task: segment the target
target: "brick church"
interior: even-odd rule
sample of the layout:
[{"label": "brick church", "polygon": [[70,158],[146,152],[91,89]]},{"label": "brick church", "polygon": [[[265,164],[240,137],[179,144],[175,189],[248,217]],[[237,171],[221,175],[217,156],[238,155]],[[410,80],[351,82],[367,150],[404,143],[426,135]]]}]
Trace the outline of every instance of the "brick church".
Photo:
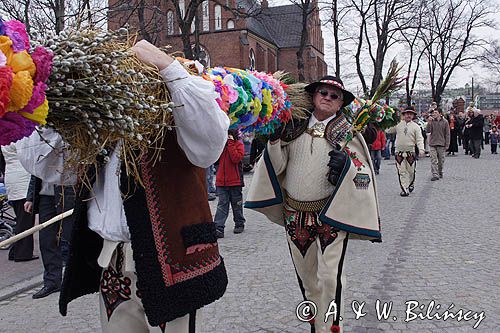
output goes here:
[{"label": "brick church", "polygon": [[[225,66],[269,72],[281,70],[289,73],[297,79],[298,77],[296,54],[300,44],[302,14],[300,8],[294,4],[274,7],[268,7],[267,0],[263,0],[260,5],[256,5],[255,0],[225,0],[225,7],[216,2],[205,0],[200,7],[199,22],[200,60],[209,66]],[[308,24],[309,39],[303,54],[305,67],[305,75],[306,81],[312,81],[327,74],[327,66],[324,60],[324,41],[322,36],[320,19],[316,0],[311,4],[317,7],[309,17]],[[161,10],[166,12],[161,22],[156,45],[172,45],[172,51],[182,50],[180,31],[172,1],[164,2]],[[110,15],[109,22],[109,29],[116,29],[123,25],[125,16],[128,23],[133,26],[138,22],[125,12],[121,11],[119,15]],[[246,17],[235,14],[223,7],[237,8],[239,12],[251,12],[257,14]],[[184,0],[178,0],[182,14],[186,6]],[[111,11],[117,0],[110,0]],[[194,33],[190,40],[194,43]],[[190,32],[194,32],[194,23]]]}]

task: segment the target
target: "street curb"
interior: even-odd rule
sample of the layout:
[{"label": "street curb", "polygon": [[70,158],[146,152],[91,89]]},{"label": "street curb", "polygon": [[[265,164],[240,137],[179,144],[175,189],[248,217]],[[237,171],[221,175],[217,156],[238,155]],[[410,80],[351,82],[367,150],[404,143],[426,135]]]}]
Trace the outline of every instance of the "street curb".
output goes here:
[{"label": "street curb", "polygon": [[22,293],[40,286],[43,284],[43,274],[41,274],[36,276],[17,283],[9,287],[0,290],[0,302],[14,297]]}]

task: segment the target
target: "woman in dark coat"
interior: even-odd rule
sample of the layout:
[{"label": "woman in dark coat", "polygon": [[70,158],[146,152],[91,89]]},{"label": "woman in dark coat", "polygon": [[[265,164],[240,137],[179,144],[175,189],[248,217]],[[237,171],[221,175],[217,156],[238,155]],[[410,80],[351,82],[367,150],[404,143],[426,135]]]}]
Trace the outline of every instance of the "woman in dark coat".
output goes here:
[{"label": "woman in dark coat", "polygon": [[447,155],[456,155],[454,154],[458,152],[458,134],[459,128],[457,120],[455,115],[453,113],[449,115],[450,136],[450,142],[449,147],[447,151]]}]

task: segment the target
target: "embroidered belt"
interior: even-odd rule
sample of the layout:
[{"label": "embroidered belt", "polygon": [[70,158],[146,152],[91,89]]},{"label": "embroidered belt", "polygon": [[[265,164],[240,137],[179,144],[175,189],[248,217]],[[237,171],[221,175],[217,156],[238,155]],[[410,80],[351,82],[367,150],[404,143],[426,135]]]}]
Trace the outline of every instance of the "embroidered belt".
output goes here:
[{"label": "embroidered belt", "polygon": [[285,191],[284,199],[285,197],[285,203],[291,208],[297,211],[306,212],[320,212],[326,205],[329,199],[329,197],[323,199],[312,201],[299,201],[292,198]]}]

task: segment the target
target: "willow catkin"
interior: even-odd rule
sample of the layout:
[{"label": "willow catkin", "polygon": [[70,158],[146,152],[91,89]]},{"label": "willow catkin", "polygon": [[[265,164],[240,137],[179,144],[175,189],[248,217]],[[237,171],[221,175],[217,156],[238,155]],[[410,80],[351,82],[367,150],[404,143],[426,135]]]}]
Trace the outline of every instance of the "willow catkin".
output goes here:
[{"label": "willow catkin", "polygon": [[49,113],[46,125],[54,128],[68,144],[71,154],[66,167],[78,169],[83,165],[96,164],[100,154],[105,161],[118,142],[123,142],[122,157],[133,176],[140,180],[136,166],[147,151],[160,148],[164,130],[174,125],[171,112],[175,106],[171,101],[166,84],[157,69],[146,65],[138,60],[131,48],[135,44],[136,36],[128,34],[126,28],[114,32],[89,30],[77,31],[68,30],[47,38],[41,43],[54,53],[52,73],[49,79],[47,94],[49,102]]}]

